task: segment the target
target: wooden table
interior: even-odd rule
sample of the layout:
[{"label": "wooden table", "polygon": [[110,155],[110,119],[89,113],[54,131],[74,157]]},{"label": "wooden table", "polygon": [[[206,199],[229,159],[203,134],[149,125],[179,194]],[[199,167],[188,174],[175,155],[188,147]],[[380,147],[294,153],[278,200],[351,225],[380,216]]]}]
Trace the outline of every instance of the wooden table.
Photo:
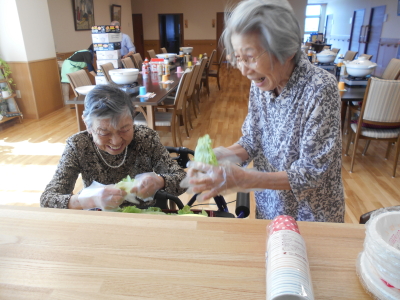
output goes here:
[{"label": "wooden table", "polygon": [[[182,76],[182,73],[176,73],[175,69],[172,69],[169,79],[174,81],[170,84],[165,84],[161,83],[161,76],[159,76],[155,73],[150,75],[144,79],[140,73],[137,80],[138,86],[133,89],[132,100],[133,105],[138,105],[146,107],[148,127],[154,129],[155,126],[154,121],[154,107],[164,100],[170,93],[176,89]],[[69,101],[67,101],[64,103],[75,105],[78,127],[78,131],[86,130],[86,127],[82,119],[82,113],[84,109],[84,102],[85,96],[81,95],[74,98]],[[146,86],[147,92],[155,93],[157,95],[155,97],[147,99],[142,98],[142,99],[136,97],[139,93],[139,86]]]},{"label": "wooden table", "polygon": [[346,115],[350,101],[363,101],[365,92],[366,90],[366,86],[361,86],[357,87],[353,86],[349,86],[345,86],[346,91],[339,91],[342,103],[341,110],[341,119],[342,133],[344,130],[344,126]]},{"label": "wooden table", "polygon": [[[266,299],[265,257],[267,220],[208,218],[144,215],[104,212],[9,206],[0,206],[0,299],[190,299]],[[359,282],[355,269],[356,259],[363,247],[365,225],[299,222],[299,228],[306,242],[311,269],[315,299],[370,299]]]}]

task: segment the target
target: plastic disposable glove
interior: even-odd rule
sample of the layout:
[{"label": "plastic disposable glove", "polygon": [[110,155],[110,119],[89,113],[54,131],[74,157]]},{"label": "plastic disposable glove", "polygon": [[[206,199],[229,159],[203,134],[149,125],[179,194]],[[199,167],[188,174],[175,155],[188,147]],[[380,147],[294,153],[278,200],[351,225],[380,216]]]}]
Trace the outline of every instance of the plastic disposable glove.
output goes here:
[{"label": "plastic disposable glove", "polygon": [[253,170],[240,167],[230,162],[223,162],[218,166],[214,166],[198,162],[189,161],[188,166],[187,176],[181,183],[181,187],[188,188],[188,193],[203,193],[196,198],[200,201],[208,199],[218,195],[225,195],[231,193],[240,191],[243,192],[247,192],[254,189],[250,189],[249,185],[252,181],[250,176]]},{"label": "plastic disposable glove", "polygon": [[95,181],[88,187],[83,189],[78,196],[78,200],[83,209],[88,209],[96,207],[101,209],[105,211],[112,211],[116,210],[123,201],[126,192],[116,188],[114,185],[104,185]]},{"label": "plastic disposable glove", "polygon": [[219,163],[228,162],[235,164],[239,164],[243,162],[242,161],[234,152],[227,148],[221,146],[219,147],[213,149],[213,150]]},{"label": "plastic disposable glove", "polygon": [[165,183],[163,178],[157,175],[153,172],[148,172],[150,173],[145,173],[137,175],[135,179],[134,185],[130,192],[136,194],[136,197],[146,202],[153,200],[154,196],[156,192],[164,187]]}]

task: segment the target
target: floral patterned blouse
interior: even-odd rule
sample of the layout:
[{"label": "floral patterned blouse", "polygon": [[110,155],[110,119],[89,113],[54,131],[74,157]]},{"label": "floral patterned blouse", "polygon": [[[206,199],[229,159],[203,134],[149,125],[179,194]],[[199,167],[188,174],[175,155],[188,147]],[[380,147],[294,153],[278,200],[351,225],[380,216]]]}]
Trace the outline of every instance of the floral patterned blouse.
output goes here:
[{"label": "floral patterned blouse", "polygon": [[277,97],[273,91],[262,91],[252,84],[250,91],[248,114],[242,127],[242,136],[238,142],[249,154],[249,158],[244,165],[252,161],[257,170],[265,172],[287,171],[291,190],[265,190],[255,192],[257,218],[272,219],[279,215],[289,215],[300,221],[344,222],[345,202],[341,174],[341,152],[342,148],[340,112],[341,103],[335,77],[326,71],[311,64],[303,54],[282,93]]},{"label": "floral patterned blouse", "polygon": [[[128,175],[132,178],[139,174],[150,172],[154,172],[161,175],[165,178],[165,191],[169,193],[177,196],[185,192],[185,189],[181,188],[179,184],[186,174],[175,161],[171,159],[167,150],[161,143],[158,135],[155,131],[144,126],[134,126],[134,137],[128,147],[125,163],[120,168],[111,168],[106,165],[96,151],[92,137],[87,131],[83,131],[74,135],[67,139],[65,149],[58,166],[55,174],[43,193],[40,200],[42,207],[63,208],[68,208],[68,204],[72,194],[78,175],[81,174],[85,188],[90,186],[94,180],[104,185],[114,184],[120,181]],[[116,166],[122,162],[125,152],[118,155],[112,155],[104,151],[99,150],[109,165]],[[120,206],[133,205],[125,200]],[[153,205],[155,201],[145,202],[146,206]]]}]

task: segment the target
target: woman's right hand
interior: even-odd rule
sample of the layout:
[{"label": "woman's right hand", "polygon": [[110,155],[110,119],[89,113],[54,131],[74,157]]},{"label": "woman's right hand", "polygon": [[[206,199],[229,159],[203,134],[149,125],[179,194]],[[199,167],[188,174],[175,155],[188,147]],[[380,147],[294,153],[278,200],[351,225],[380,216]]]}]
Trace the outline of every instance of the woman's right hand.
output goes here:
[{"label": "woman's right hand", "polygon": [[114,210],[118,208],[120,204],[124,201],[124,197],[126,194],[126,192],[117,188],[113,185],[109,185],[105,186],[101,184],[94,181],[90,186],[82,190],[78,196],[78,200],[80,205],[83,209],[88,209],[96,207],[106,211],[109,210]]}]

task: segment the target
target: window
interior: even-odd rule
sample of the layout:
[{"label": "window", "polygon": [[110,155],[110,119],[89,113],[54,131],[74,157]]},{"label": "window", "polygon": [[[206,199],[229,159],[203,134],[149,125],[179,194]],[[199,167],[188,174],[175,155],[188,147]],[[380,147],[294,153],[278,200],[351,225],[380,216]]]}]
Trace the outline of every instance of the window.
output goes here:
[{"label": "window", "polygon": [[310,35],[310,33],[318,32],[321,18],[321,5],[307,5],[306,10],[305,26],[304,39],[305,43],[307,41]]}]

